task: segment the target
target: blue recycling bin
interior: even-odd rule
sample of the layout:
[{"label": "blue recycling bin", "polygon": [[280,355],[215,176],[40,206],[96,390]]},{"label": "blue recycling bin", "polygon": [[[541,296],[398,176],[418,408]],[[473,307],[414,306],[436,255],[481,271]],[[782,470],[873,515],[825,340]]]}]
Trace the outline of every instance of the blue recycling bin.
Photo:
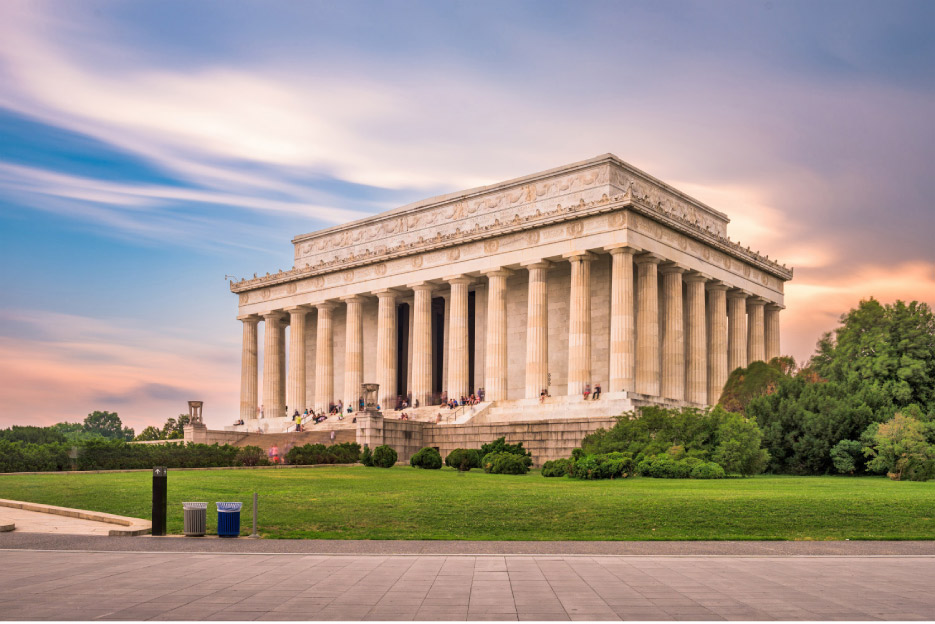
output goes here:
[{"label": "blue recycling bin", "polygon": [[218,537],[239,537],[240,533],[240,519],[242,504],[241,502],[216,502],[218,517]]}]

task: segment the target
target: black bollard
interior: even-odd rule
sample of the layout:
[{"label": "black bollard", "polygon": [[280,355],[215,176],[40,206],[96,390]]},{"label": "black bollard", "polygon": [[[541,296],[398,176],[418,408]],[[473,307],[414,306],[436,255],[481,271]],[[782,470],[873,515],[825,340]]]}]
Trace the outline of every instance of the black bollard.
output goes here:
[{"label": "black bollard", "polygon": [[153,536],[166,536],[167,500],[167,467],[154,467],[153,472],[152,507],[152,530],[151,532]]}]

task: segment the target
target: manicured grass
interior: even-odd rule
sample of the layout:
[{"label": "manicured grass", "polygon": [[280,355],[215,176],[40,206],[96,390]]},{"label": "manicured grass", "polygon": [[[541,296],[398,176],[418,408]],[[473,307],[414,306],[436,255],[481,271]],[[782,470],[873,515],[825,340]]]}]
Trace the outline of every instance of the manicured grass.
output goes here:
[{"label": "manicured grass", "polygon": [[[524,476],[489,475],[476,471],[461,475],[449,468],[429,471],[400,466],[389,469],[344,466],[274,470],[169,471],[169,533],[182,533],[182,501],[209,501],[209,530],[216,528],[215,501],[244,501],[242,533],[249,534],[253,491],[260,494],[260,533],[267,538],[525,540],[838,539],[935,539],[935,483],[892,482],[884,478],[813,477],[763,477],[706,481],[639,478],[590,482],[541,477],[536,471]],[[151,473],[10,475],[0,477],[0,497],[149,518],[151,500]]]}]

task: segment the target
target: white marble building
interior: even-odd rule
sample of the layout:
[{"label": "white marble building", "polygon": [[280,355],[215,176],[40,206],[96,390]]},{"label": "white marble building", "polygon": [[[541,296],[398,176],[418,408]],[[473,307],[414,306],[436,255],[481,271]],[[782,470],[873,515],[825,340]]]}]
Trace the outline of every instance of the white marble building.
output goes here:
[{"label": "white marble building", "polygon": [[[526,418],[547,407],[538,400],[543,388],[571,417],[585,386],[601,384],[609,411],[647,402],[705,405],[715,402],[731,369],[780,355],[779,313],[783,306],[783,284],[792,277],[792,270],[727,238],[728,217],[609,154],[501,183],[424,200],[362,220],[293,238],[296,265],[290,270],[232,283],[243,325],[241,419],[256,420],[261,403],[266,418],[308,408],[327,410],[331,403],[357,404],[362,381],[380,383],[381,405],[392,408],[398,395],[409,394],[423,406],[433,403],[444,392],[457,399],[483,388],[491,405],[521,405]],[[258,327],[263,323],[264,370],[258,371]]]}]

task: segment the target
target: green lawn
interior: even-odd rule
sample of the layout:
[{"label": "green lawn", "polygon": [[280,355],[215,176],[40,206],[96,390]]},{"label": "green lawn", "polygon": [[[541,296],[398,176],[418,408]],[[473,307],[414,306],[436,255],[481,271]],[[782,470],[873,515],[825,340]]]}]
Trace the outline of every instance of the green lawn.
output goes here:
[{"label": "green lawn", "polygon": [[[425,471],[402,466],[386,469],[347,466],[274,470],[169,471],[169,533],[182,533],[181,501],[209,501],[209,532],[216,527],[214,501],[244,501],[243,533],[248,535],[253,491],[260,494],[260,534],[269,538],[530,540],[835,539],[935,539],[935,483],[893,482],[884,478],[759,476],[755,478],[702,481],[640,478],[592,482],[542,478],[536,471],[524,476],[489,475],[475,470],[461,476],[451,469]],[[151,499],[151,473],[13,475],[0,477],[0,497],[149,518]]]}]

